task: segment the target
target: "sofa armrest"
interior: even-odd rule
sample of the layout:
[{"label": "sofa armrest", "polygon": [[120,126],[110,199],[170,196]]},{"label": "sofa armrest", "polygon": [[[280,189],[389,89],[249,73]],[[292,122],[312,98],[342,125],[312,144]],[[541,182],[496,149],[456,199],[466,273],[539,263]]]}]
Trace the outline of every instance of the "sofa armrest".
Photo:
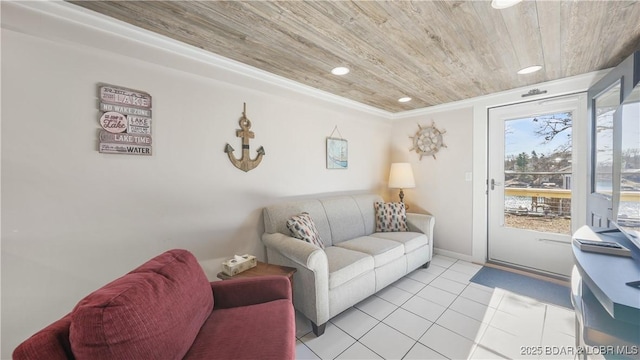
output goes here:
[{"label": "sofa armrest", "polygon": [[279,233],[272,233],[274,234],[264,233],[262,239],[266,246],[275,250],[292,261],[302,266],[309,268],[317,268],[323,260],[326,261],[326,255],[323,250],[316,246],[307,242]]},{"label": "sofa armrest", "polygon": [[267,249],[267,256],[269,263],[297,268],[294,278],[293,300],[296,309],[300,311],[310,320],[319,326],[329,320],[329,279],[328,260],[325,252],[316,246],[301,240],[279,233],[263,233],[262,239]]},{"label": "sofa armrest", "polygon": [[271,275],[269,276],[264,276],[234,279],[222,281],[211,282],[214,300],[214,309],[229,308],[259,304],[281,299],[292,299],[290,281],[286,276]]},{"label": "sofa armrest", "polygon": [[409,230],[411,231],[424,233],[427,237],[429,241],[429,245],[431,250],[431,254],[433,254],[433,233],[435,222],[435,217],[431,215],[414,213],[407,213],[407,222]]},{"label": "sofa armrest", "polygon": [[428,235],[429,239],[432,240],[432,236],[435,223],[435,217],[431,215],[414,213],[407,213],[407,221],[410,231],[420,232]]},{"label": "sofa armrest", "polygon": [[73,355],[69,338],[70,327],[71,323],[71,312],[62,318],[49,325],[36,333],[20,344],[14,351],[12,355],[12,359],[17,360],[34,360],[43,359],[60,360],[73,359]]}]

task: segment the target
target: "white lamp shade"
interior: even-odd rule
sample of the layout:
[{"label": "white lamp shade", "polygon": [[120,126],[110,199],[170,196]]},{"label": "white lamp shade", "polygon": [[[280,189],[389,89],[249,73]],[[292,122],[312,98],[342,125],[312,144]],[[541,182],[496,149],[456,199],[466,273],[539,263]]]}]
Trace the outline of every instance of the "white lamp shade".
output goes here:
[{"label": "white lamp shade", "polygon": [[410,163],[392,163],[389,178],[389,188],[401,188],[399,189],[415,188],[415,182],[411,165]]}]

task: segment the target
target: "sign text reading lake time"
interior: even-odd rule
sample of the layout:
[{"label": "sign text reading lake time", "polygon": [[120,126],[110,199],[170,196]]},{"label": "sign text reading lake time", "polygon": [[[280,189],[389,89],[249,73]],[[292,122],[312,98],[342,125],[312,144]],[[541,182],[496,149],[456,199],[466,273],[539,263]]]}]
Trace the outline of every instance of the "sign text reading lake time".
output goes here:
[{"label": "sign text reading lake time", "polygon": [[129,134],[125,133],[115,134],[102,130],[100,133],[100,141],[104,143],[118,143],[129,144],[150,145],[152,144],[152,140],[151,136],[147,135]]}]

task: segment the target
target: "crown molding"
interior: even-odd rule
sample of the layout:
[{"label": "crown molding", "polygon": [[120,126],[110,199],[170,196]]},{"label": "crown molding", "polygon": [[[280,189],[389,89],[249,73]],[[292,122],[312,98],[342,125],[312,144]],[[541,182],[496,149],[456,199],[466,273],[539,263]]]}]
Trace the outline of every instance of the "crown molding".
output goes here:
[{"label": "crown molding", "polygon": [[[390,114],[390,119],[394,120],[398,120],[420,116],[429,115],[435,113],[463,108],[476,106],[495,107],[537,100],[542,100],[554,97],[572,94],[585,91],[600,78],[610,71],[610,69],[606,69],[575,76],[554,80],[481,96],[419,109]],[[524,97],[521,95],[527,93],[532,89],[536,89],[540,88],[548,91],[542,94]]]}]

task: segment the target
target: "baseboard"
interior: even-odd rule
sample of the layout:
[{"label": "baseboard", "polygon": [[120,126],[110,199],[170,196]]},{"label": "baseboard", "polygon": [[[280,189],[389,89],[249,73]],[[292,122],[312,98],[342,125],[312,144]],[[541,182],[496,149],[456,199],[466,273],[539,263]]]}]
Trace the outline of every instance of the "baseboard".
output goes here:
[{"label": "baseboard", "polygon": [[434,254],[446,256],[452,258],[474,263],[478,263],[478,262],[474,260],[472,256],[458,253],[456,252],[451,251],[437,248],[434,248]]}]

